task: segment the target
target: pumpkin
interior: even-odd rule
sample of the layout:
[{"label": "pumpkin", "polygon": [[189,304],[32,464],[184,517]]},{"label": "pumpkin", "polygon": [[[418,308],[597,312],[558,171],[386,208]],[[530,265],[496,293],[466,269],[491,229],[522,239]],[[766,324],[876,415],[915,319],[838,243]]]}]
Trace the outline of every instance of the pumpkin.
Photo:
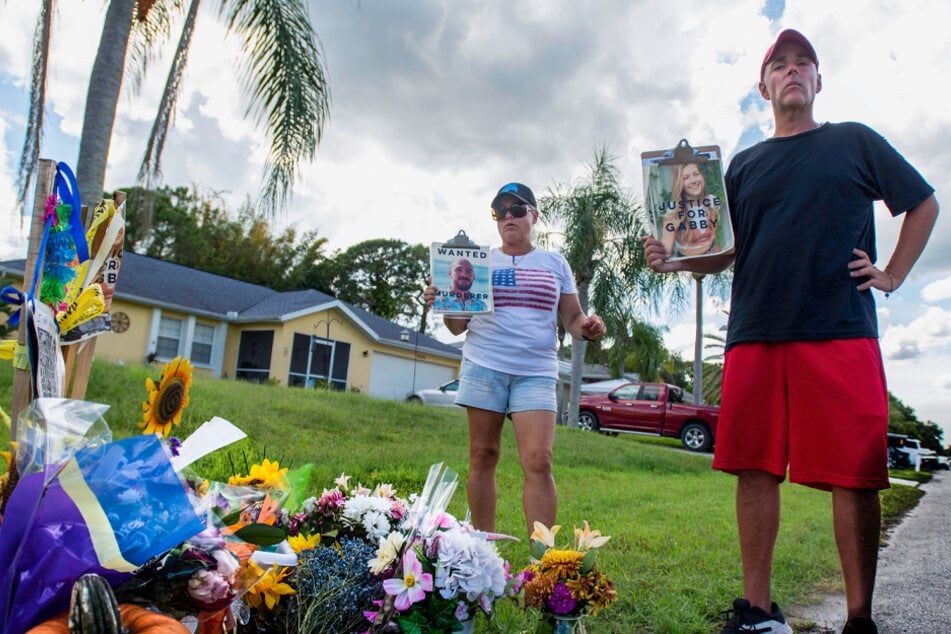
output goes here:
[{"label": "pumpkin", "polygon": [[104,579],[98,575],[90,574],[82,577],[74,583],[69,610],[30,629],[26,634],[126,634],[190,634],[189,630],[176,619],[134,604],[117,605],[112,589]]},{"label": "pumpkin", "polygon": [[[192,634],[183,624],[171,617],[142,607],[134,604],[123,603],[118,606],[122,619],[122,626],[131,634]],[[68,612],[63,612],[59,616],[48,620],[28,630],[27,634],[70,634],[68,623]]]},{"label": "pumpkin", "polygon": [[191,634],[189,630],[180,622],[172,617],[132,604],[125,603],[119,606],[123,626],[132,634],[142,633],[147,634]]}]

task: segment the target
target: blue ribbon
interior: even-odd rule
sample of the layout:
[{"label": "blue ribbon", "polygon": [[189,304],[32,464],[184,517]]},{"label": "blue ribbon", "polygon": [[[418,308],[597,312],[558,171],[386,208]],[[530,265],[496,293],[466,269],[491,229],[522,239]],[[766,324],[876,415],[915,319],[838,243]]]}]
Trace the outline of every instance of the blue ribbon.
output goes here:
[{"label": "blue ribbon", "polygon": [[70,227],[76,248],[78,260],[81,264],[89,259],[88,247],[81,217],[81,197],[76,179],[72,171],[66,163],[58,161],[54,184],[55,192],[63,203],[71,206]]},{"label": "blue ribbon", "polygon": [[11,327],[15,327],[19,325],[20,315],[19,307],[23,305],[25,298],[24,294],[13,286],[8,286],[0,290],[0,300],[18,307],[17,311],[10,315],[7,321],[7,325]]}]

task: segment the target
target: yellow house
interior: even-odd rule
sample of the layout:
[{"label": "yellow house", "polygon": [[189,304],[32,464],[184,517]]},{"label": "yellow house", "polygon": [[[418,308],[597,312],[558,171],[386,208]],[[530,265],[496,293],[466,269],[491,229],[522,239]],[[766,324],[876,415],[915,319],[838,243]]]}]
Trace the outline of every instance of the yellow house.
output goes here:
[{"label": "yellow house", "polygon": [[[402,399],[416,389],[436,386],[456,378],[461,361],[460,350],[315,290],[282,292],[125,251],[111,308],[112,331],[97,336],[95,356],[126,363],[166,361],[180,355],[189,358],[196,370],[216,377],[278,383],[284,385],[358,391],[381,398]],[[0,263],[0,274],[22,280],[24,259]]]}]

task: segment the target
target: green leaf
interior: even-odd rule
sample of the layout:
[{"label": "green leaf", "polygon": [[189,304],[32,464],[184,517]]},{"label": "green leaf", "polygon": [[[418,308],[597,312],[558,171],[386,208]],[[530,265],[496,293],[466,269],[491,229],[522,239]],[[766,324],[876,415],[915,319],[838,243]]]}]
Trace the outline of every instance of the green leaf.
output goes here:
[{"label": "green leaf", "polygon": [[580,574],[584,575],[589,573],[594,566],[595,562],[596,554],[596,550],[589,550],[585,555],[582,561],[582,565],[581,567]]},{"label": "green leaf", "polygon": [[285,534],[283,530],[273,526],[257,523],[253,523],[239,529],[234,535],[247,542],[261,546],[269,546],[277,544],[285,539]]},{"label": "green leaf", "polygon": [[534,540],[532,543],[532,555],[537,559],[541,559],[544,555],[547,549],[544,543],[540,541]]},{"label": "green leaf", "polygon": [[290,494],[285,504],[286,508],[297,510],[302,500],[307,498],[304,494],[313,468],[313,463],[308,463],[304,465],[286,473],[285,478],[290,488]]}]

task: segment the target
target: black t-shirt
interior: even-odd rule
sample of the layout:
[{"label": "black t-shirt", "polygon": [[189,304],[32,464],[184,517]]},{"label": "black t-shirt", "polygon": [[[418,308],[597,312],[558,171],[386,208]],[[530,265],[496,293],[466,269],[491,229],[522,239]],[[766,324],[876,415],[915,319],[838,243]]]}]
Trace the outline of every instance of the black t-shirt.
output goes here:
[{"label": "black t-shirt", "polygon": [[736,251],[727,348],[742,342],[825,340],[879,336],[874,301],[870,290],[860,292],[855,288],[862,280],[851,278],[847,263],[854,258],[852,248],[860,248],[876,261],[873,201],[883,200],[894,217],[928,198],[935,191],[922,177],[883,137],[860,123],[827,124],[793,137],[770,138],[734,156],[726,175],[727,192],[735,234]]}]

